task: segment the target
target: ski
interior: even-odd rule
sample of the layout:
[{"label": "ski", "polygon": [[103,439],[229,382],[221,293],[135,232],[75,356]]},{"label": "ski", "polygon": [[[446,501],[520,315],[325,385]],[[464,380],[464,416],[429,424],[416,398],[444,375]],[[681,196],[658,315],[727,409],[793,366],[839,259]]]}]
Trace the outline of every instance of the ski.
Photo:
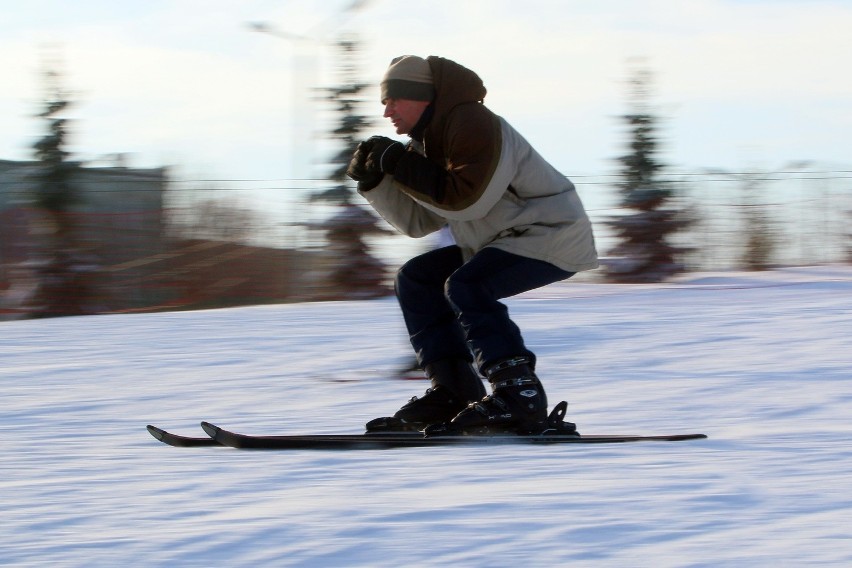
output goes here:
[{"label": "ski", "polygon": [[426,435],[422,432],[370,432],[363,434],[319,434],[256,436],[237,433],[203,421],[201,427],[209,437],[190,437],[173,434],[150,424],[147,429],[156,439],[166,444],[179,447],[212,446],[220,445],[240,449],[270,450],[305,449],[332,449],[339,450],[362,449],[386,449],[407,447],[542,444],[594,444],[657,441],[680,441],[702,439],[708,437],[702,434],[642,435],[579,435],[572,423],[563,421],[567,410],[567,403],[563,401],[556,405],[548,418],[544,432],[534,434],[494,433],[466,434],[456,433],[443,429],[436,429],[433,435]]},{"label": "ski", "polygon": [[230,431],[207,422],[202,422],[202,427],[212,440],[221,445],[244,450],[351,450],[446,446],[516,445],[523,444],[549,445],[554,444],[592,444],[664,441],[681,441],[707,438],[705,434],[641,435],[582,435],[549,434],[519,435],[514,434],[476,435],[454,435],[427,437],[417,432],[391,434],[387,433],[342,435],[303,435],[253,436]]},{"label": "ski", "polygon": [[200,437],[192,437],[175,434],[152,425],[148,425],[147,430],[154,438],[165,444],[176,447],[220,446],[220,444],[208,436]]}]

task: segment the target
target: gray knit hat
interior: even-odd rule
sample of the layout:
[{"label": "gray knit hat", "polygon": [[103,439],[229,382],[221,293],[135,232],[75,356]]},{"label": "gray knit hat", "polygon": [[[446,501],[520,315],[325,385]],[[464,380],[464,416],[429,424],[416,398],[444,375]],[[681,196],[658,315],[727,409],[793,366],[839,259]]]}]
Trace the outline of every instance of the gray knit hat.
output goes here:
[{"label": "gray knit hat", "polygon": [[436,95],[430,66],[426,60],[420,57],[411,55],[404,55],[393,59],[381,82],[381,101],[383,105],[388,98],[424,101],[432,101]]}]

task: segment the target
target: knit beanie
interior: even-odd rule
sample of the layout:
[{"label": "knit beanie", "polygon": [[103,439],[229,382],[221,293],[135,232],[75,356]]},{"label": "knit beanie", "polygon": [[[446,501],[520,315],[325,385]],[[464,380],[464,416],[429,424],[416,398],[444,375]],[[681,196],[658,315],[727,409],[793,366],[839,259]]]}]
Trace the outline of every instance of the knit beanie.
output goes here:
[{"label": "knit beanie", "polygon": [[381,101],[383,105],[388,98],[424,101],[432,101],[436,95],[430,66],[426,60],[420,57],[411,55],[404,55],[393,59],[381,82]]}]

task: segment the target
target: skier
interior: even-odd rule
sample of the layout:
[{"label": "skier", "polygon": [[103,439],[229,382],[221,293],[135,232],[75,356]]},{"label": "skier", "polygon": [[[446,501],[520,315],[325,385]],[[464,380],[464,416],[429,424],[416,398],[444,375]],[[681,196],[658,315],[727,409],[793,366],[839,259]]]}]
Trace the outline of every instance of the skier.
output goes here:
[{"label": "skier", "polygon": [[[421,254],[405,263],[396,275],[395,289],[412,346],[432,385],[424,395],[406,402],[393,416],[369,421],[366,430],[420,430],[432,425],[454,432],[508,431],[522,433],[541,431],[547,418],[547,397],[535,370],[536,360],[500,299],[565,279],[598,265],[591,224],[572,183],[539,155],[516,130],[482,104],[487,90],[477,74],[447,58],[407,56],[395,57],[381,81],[381,102],[397,133],[410,137],[408,145],[377,135],[357,145],[347,172],[376,211],[398,230],[412,237],[422,237],[448,225],[456,244]],[[490,383],[492,394],[487,396],[472,361]]]}]

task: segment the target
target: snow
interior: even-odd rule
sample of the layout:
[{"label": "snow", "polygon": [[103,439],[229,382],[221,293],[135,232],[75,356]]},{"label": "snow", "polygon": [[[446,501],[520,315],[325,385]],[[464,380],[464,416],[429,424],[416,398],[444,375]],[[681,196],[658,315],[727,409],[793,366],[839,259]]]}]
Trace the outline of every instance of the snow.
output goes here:
[{"label": "snow", "polygon": [[223,448],[172,448],[155,441],[144,428],[149,422],[180,433],[201,435],[200,419],[250,433],[360,432],[368,419],[392,412],[427,383],[388,378],[407,359],[403,330],[394,300],[264,306],[196,312],[95,316],[0,323],[0,504],[0,566],[473,566],[751,566],[852,565],[852,421],[852,267],[826,266],[759,273],[698,274],[660,285],[609,285],[571,280],[507,301],[538,361],[551,403],[569,400],[569,418],[588,434],[706,432],[705,441],[607,446],[436,448],[358,451],[241,452]]}]

